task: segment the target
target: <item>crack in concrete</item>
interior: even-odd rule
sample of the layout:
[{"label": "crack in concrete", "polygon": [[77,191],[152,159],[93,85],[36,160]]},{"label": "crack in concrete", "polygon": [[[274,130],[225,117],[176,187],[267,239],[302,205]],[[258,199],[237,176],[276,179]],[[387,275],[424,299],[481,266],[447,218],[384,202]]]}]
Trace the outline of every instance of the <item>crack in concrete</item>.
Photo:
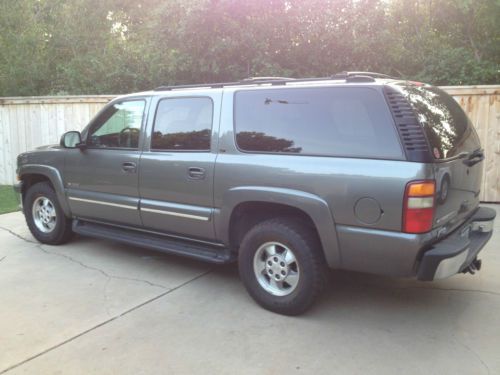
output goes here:
[{"label": "crack in concrete", "polygon": [[61,342],[38,353],[22,361],[10,366],[4,370],[0,370],[0,375],[4,374],[35,359],[40,357],[69,343],[93,331],[125,316],[132,312],[161,298],[211,273],[214,269],[210,269],[190,279],[183,283],[143,302],[127,310],[104,321]]},{"label": "crack in concrete", "polygon": [[1,262],[8,256],[5,256],[1,258],[0,261]]},{"label": "crack in concrete", "polygon": [[37,243],[37,247],[44,252],[44,253],[62,257],[83,267],[100,273],[104,276],[108,278],[115,279],[125,280],[138,282],[145,283],[151,286],[158,287],[164,289],[170,289],[163,285],[151,282],[147,280],[143,279],[126,277],[117,275],[110,274],[105,271],[101,269],[96,267],[90,266],[70,256],[60,253],[50,251],[44,248],[44,245],[38,244]]},{"label": "crack in concrete", "polygon": [[0,229],[5,231],[18,238],[26,242],[31,243],[37,245],[39,245],[39,243],[32,240],[26,238],[22,236],[7,228],[0,226]]},{"label": "crack in concrete", "polygon": [[44,253],[56,256],[62,257],[85,268],[101,273],[104,277],[109,278],[125,280],[138,282],[148,284],[149,286],[158,287],[164,289],[170,289],[163,285],[151,282],[147,280],[143,279],[126,277],[117,275],[110,274],[103,270],[102,269],[87,265],[84,263],[74,258],[64,254],[50,251],[44,248],[44,245],[24,237],[7,228],[0,226],[0,230],[1,229],[22,240],[29,243],[33,244]]},{"label": "crack in concrete", "polygon": [[456,342],[462,346],[474,356],[482,365],[486,370],[488,374],[490,374],[490,370],[489,366],[485,363],[479,354],[466,344],[461,342],[457,340],[455,340]]}]

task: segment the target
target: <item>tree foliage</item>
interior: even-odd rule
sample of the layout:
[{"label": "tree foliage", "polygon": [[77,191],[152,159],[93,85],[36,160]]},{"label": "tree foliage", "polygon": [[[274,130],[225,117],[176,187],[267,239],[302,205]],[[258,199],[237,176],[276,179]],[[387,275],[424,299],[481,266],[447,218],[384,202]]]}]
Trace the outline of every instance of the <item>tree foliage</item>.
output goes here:
[{"label": "tree foliage", "polygon": [[477,84],[500,83],[500,0],[213,0],[0,0],[0,96],[63,94],[81,94],[122,93],[151,88],[163,84],[194,83],[237,80],[251,76],[290,76],[294,77],[325,76],[345,70],[368,70],[438,84]]}]

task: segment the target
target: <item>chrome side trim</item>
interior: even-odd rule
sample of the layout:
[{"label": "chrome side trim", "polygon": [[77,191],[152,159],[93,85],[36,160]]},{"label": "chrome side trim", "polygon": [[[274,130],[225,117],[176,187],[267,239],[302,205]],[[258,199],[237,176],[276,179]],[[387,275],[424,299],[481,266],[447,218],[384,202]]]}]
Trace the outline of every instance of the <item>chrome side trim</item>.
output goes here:
[{"label": "chrome side trim", "polygon": [[140,207],[141,212],[142,211],[161,214],[180,217],[187,218],[204,221],[208,221],[209,217],[200,216],[196,215],[186,214],[170,211],[147,208]]},{"label": "chrome side trim", "polygon": [[83,202],[97,204],[115,207],[130,209],[137,210],[137,206],[133,206],[120,204],[108,202],[94,200],[81,198],[73,197],[69,197],[70,200],[78,201]]}]

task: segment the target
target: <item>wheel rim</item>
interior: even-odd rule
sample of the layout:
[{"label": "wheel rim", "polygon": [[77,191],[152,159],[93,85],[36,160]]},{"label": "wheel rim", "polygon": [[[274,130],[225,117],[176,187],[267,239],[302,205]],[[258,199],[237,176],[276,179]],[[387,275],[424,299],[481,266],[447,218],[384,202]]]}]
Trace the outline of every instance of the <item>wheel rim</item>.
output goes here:
[{"label": "wheel rim", "polygon": [[283,244],[276,242],[269,242],[260,246],[255,254],[253,263],[255,276],[261,287],[267,292],[276,296],[284,296],[288,295],[294,291],[298,284],[300,276],[300,271],[299,264],[292,250]]},{"label": "wheel rim", "polygon": [[33,220],[37,229],[44,233],[49,233],[53,231],[56,225],[56,212],[55,207],[51,200],[46,197],[42,196],[35,199],[33,203],[32,210],[32,214]]}]

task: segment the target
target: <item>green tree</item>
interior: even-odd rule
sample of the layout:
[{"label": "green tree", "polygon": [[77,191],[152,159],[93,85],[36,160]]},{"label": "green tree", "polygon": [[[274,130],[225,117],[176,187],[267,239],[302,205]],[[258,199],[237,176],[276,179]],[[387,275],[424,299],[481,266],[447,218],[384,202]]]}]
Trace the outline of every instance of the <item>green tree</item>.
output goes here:
[{"label": "green tree", "polygon": [[500,39],[500,0],[208,0],[0,0],[0,96],[62,94],[80,94],[123,93],[151,88],[164,84],[172,84],[237,80],[250,76],[281,76],[302,77],[325,76],[345,70],[369,70],[437,84],[477,84],[500,83]]}]

